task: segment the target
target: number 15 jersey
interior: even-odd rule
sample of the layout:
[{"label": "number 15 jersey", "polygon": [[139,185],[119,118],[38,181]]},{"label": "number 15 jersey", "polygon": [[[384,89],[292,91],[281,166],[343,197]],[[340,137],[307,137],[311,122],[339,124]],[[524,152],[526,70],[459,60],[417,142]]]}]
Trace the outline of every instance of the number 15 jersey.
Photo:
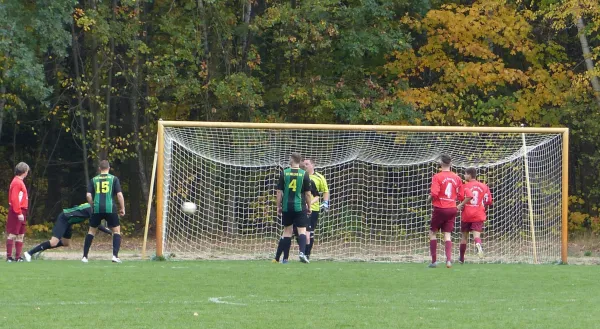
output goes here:
[{"label": "number 15 jersey", "polygon": [[94,177],[90,182],[88,186],[87,192],[91,194],[93,198],[93,213],[117,213],[117,208],[113,198],[116,194],[122,191],[119,179],[115,176],[108,174],[101,174]]},{"label": "number 15 jersey", "polygon": [[443,171],[434,175],[431,185],[431,194],[434,207],[441,208],[455,208],[458,194],[462,187],[462,179],[454,173],[450,171]]}]

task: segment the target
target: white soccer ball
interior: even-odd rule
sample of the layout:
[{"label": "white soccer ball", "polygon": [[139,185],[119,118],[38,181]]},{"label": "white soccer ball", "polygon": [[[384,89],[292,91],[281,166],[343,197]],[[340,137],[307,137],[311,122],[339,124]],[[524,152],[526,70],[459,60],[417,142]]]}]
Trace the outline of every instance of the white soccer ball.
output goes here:
[{"label": "white soccer ball", "polygon": [[196,212],[197,208],[197,207],[194,203],[190,202],[184,202],[182,206],[182,211],[185,213],[189,214],[193,214]]}]

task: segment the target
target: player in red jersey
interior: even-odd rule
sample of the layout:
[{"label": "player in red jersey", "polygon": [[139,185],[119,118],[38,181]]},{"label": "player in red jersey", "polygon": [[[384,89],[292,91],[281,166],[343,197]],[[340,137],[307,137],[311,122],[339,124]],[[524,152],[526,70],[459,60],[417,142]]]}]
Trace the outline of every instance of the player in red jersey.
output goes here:
[{"label": "player in red jersey", "polygon": [[[12,181],[9,188],[9,208],[6,225],[6,232],[8,235],[6,242],[7,258],[7,262],[20,261],[24,261],[21,255],[23,244],[24,235],[26,230],[26,218],[28,206],[28,195],[24,180],[28,174],[29,170],[29,166],[23,162],[19,162],[15,168],[15,176]],[[15,247],[15,258],[12,257],[13,247]]]},{"label": "player in red jersey", "polygon": [[432,200],[433,210],[429,235],[430,241],[430,249],[432,262],[428,267],[436,267],[437,254],[437,240],[436,235],[439,230],[443,231],[445,243],[446,265],[449,269],[452,266],[451,259],[452,246],[451,233],[454,229],[454,225],[457,213],[457,207],[456,203],[458,194],[462,187],[462,179],[457,175],[451,171],[451,158],[447,155],[442,155],[440,160],[441,172],[435,174],[432,180],[431,187],[430,196]]},{"label": "player in red jersey", "polygon": [[465,174],[465,178],[466,184],[464,184],[459,199],[463,201],[459,204],[458,209],[462,210],[461,219],[461,231],[460,254],[459,263],[464,264],[464,256],[466,251],[469,232],[473,232],[474,241],[480,258],[483,257],[483,252],[480,235],[483,230],[483,224],[486,219],[486,207],[492,204],[492,195],[487,185],[481,182],[477,181],[477,173],[476,169],[471,167],[466,169]]}]

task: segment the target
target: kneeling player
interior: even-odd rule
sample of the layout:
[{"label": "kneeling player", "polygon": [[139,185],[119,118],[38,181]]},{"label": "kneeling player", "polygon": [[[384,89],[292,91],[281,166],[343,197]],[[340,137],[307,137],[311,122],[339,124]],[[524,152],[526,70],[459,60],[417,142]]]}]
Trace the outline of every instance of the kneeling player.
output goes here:
[{"label": "kneeling player", "polygon": [[[86,220],[92,216],[92,208],[90,204],[84,202],[84,204],[71,208],[66,209],[58,216],[53,229],[51,239],[36,246],[24,254],[26,261],[30,262],[33,255],[44,250],[46,250],[64,246],[69,246],[72,235],[72,225]],[[98,226],[100,230],[108,234],[113,234],[110,230],[102,226]]]},{"label": "kneeling player", "polygon": [[491,193],[487,185],[481,182],[477,181],[477,174],[476,169],[471,167],[466,169],[465,174],[465,179],[466,183],[463,187],[463,190],[459,196],[462,201],[457,209],[462,210],[461,219],[461,230],[460,255],[459,262],[463,265],[468,240],[469,232],[473,233],[475,244],[479,258],[483,257],[483,252],[480,235],[483,230],[483,224],[486,219],[486,207],[492,204],[492,200]]}]

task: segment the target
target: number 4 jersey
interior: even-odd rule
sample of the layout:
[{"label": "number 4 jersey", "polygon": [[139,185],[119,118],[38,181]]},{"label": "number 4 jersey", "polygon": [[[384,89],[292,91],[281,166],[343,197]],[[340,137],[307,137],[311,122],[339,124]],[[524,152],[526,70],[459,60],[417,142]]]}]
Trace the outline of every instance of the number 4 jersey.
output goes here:
[{"label": "number 4 jersey", "polygon": [[434,208],[455,208],[458,194],[462,186],[462,179],[456,174],[450,171],[443,171],[434,175],[431,186],[431,194]]},{"label": "number 4 jersey", "polygon": [[459,198],[460,200],[464,200],[464,198],[472,198],[470,202],[466,203],[461,215],[461,220],[464,222],[482,222],[486,220],[486,211],[485,206],[492,205],[492,198],[491,193],[487,185],[479,181],[473,180],[463,185],[463,189]]}]

